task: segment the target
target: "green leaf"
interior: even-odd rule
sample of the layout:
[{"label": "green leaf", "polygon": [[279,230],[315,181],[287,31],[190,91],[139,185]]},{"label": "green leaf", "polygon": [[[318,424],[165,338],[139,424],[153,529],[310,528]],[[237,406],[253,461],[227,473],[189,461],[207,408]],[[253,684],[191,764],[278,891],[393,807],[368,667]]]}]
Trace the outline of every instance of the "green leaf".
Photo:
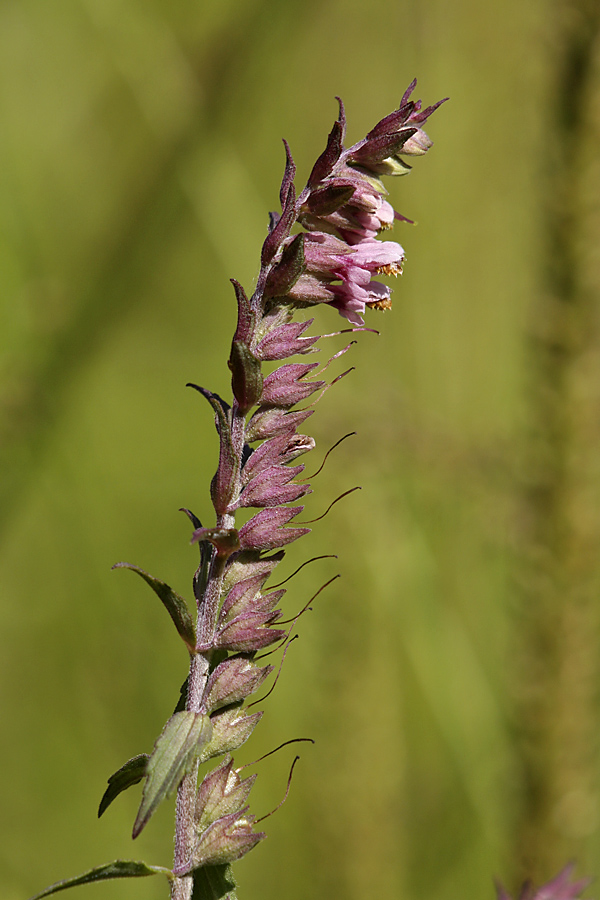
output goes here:
[{"label": "green leaf", "polygon": [[195,653],[196,638],[194,625],[185,600],[179,595],[167,584],[153,577],[139,567],[125,562],[120,562],[111,567],[112,569],[121,568],[129,569],[139,574],[154,591],[162,602],[170,616],[179,634],[191,653]]},{"label": "green leaf", "polygon": [[174,714],[168,721],[156,742],[153,752],[147,763],[147,777],[140,806],[133,829],[133,839],[139,835],[160,803],[177,788],[181,780],[188,771],[204,745],[212,738],[212,725],[208,716],[187,711],[182,711]]},{"label": "green leaf", "polygon": [[191,900],[237,900],[236,884],[230,864],[206,866],[194,871],[193,876],[193,891]]},{"label": "green leaf", "polygon": [[109,777],[108,782],[108,786],[100,802],[98,813],[98,817],[101,817],[108,807],[119,794],[128,788],[140,782],[145,776],[147,772],[147,763],[150,758],[148,754],[141,754],[127,761],[119,770]]},{"label": "green leaf", "polygon": [[149,866],[141,861],[117,860],[95,868],[78,876],[57,882],[29,899],[38,900],[68,888],[104,880],[133,877],[143,877],[158,874],[165,874],[169,879],[173,878],[171,871],[162,867]]}]

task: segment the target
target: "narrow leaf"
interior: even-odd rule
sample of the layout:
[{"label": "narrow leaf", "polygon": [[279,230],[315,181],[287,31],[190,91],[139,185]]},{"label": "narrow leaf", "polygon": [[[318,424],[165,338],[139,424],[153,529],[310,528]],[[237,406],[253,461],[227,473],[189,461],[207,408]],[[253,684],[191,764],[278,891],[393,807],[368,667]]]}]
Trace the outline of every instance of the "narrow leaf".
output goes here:
[{"label": "narrow leaf", "polygon": [[155,592],[167,610],[180,636],[190,651],[194,653],[196,640],[194,625],[185,600],[179,595],[167,584],[153,577],[139,567],[125,562],[114,564],[113,569],[120,568],[130,569],[140,575]]},{"label": "narrow leaf", "polygon": [[237,900],[236,883],[232,871],[231,864],[203,867],[193,872],[193,891],[191,900]]},{"label": "narrow leaf", "polygon": [[139,835],[160,803],[176,789],[193,762],[195,757],[212,737],[212,726],[209,717],[184,710],[175,714],[169,719],[156,742],[153,752],[147,764],[147,777],[140,806],[133,829],[133,839]]},{"label": "narrow leaf", "polygon": [[101,817],[108,807],[119,794],[128,788],[138,783],[145,777],[149,758],[149,754],[141,754],[127,761],[119,770],[109,777],[108,782],[108,786],[101,800],[98,812],[98,817]]},{"label": "narrow leaf", "polygon": [[172,879],[172,873],[167,868],[150,866],[140,861],[116,860],[95,868],[78,876],[57,882],[29,899],[32,900],[41,900],[41,898],[46,897],[68,888],[100,881],[119,878],[142,877],[158,874],[163,874]]}]

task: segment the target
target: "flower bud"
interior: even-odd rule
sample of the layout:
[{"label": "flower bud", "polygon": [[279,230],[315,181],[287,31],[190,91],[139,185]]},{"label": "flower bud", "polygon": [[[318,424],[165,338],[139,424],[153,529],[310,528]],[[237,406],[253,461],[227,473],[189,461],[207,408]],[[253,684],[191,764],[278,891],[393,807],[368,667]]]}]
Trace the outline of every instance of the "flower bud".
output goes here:
[{"label": "flower bud", "polygon": [[259,667],[246,658],[241,657],[227,658],[217,666],[210,676],[206,688],[202,704],[206,712],[210,713],[221,707],[238,702],[256,691],[273,670],[272,666]]},{"label": "flower bud", "polygon": [[243,780],[240,777],[238,772],[233,767],[233,759],[228,755],[221,764],[205,776],[200,786],[198,793],[195,812],[195,821],[197,830],[201,831],[217,819],[235,812],[240,812],[247,800],[251,789],[257,777],[255,774]]},{"label": "flower bud", "polygon": [[192,852],[192,856],[185,866],[173,870],[175,875],[180,876],[202,866],[211,866],[230,863],[240,858],[252,849],[255,845],[267,836],[264,832],[255,833],[251,830],[256,817],[243,814],[247,812],[248,806],[240,811],[223,817],[214,822],[200,834],[197,842]]},{"label": "flower bud", "polygon": [[250,419],[246,429],[246,441],[251,442],[258,440],[264,440],[294,429],[312,415],[314,411],[309,409],[290,412],[286,410],[260,407]]},{"label": "flower bud", "polygon": [[260,398],[261,405],[274,406],[281,408],[290,407],[307,398],[313,393],[323,387],[326,382],[320,381],[307,382],[302,380],[308,373],[318,366],[318,363],[306,364],[295,363],[281,366],[269,375],[264,381],[262,394]]},{"label": "flower bud", "polygon": [[210,716],[210,720],[212,727],[212,736],[209,742],[204,745],[198,755],[200,764],[216,756],[231,752],[243,745],[250,736],[263,715],[262,711],[252,714],[246,714],[244,710],[238,707],[234,707],[218,711]]},{"label": "flower bud", "polygon": [[285,527],[292,519],[302,511],[304,507],[280,507],[273,509],[263,509],[249,520],[242,528],[239,533],[241,549],[264,550],[274,549],[292,542],[311,530],[307,528],[289,528]]}]

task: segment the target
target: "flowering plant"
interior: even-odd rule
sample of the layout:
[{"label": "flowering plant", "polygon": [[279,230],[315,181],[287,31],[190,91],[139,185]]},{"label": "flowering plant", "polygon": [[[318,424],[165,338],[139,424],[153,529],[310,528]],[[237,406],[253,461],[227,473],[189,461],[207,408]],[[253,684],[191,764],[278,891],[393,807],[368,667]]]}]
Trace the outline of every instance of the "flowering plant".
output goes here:
[{"label": "flowering plant", "polygon": [[[351,326],[340,333],[365,331],[363,316],[367,308],[383,310],[391,306],[391,288],[374,279],[381,274],[398,276],[402,270],[405,250],[397,243],[379,238],[397,220],[409,221],[391,207],[381,177],[408,173],[408,158],[426,154],[432,143],[422,127],[441,102],[424,109],[411,98],[416,84],[413,80],[397,109],[378,122],[364,138],[346,150],[343,102],[324,149],[314,165],[304,188],[297,194],[294,182],[295,166],[287,143],[285,168],[280,190],[281,213],[271,213],[268,233],[262,246],[257,286],[251,297],[234,281],[238,315],[229,358],[233,395],[230,403],[203,387],[192,385],[212,406],[220,445],[219,462],[210,490],[217,521],[205,528],[191,511],[185,510],[193,525],[192,541],[200,547],[200,564],[192,580],[196,614],[170,586],[133,565],[117,563],[141,576],[163,602],[190,656],[190,669],[178,704],[150,752],[134,757],[111,776],[98,813],[102,814],[121,792],[143,781],[142,796],[132,835],[138,836],[164,798],[177,791],[174,864],[171,869],[129,860],[117,860],[46,888],[34,900],[77,885],[108,879],[164,874],[170,882],[172,900],[236,897],[231,865],[266,837],[249,811],[248,799],[256,776],[244,777],[230,755],[248,739],[264,713],[246,709],[243,702],[259,688],[274,670],[258,653],[271,646],[285,647],[289,634],[278,607],[286,590],[266,583],[284,556],[284,548],[311,530],[299,519],[304,507],[298,502],[311,491],[300,459],[315,447],[313,438],[301,432],[317,400],[347,372],[328,382],[324,376],[331,362],[347,353],[350,343],[319,368],[317,362],[287,362],[292,357],[311,357],[321,337],[308,333],[314,319],[296,320],[297,311],[322,303],[335,309]],[[568,870],[535,895],[527,887],[520,900],[570,900],[578,895],[583,883],[570,884]],[[198,783],[200,765],[216,758],[220,761]],[[236,525],[236,512],[254,511],[244,525]],[[263,363],[276,364],[270,374],[263,374]],[[499,887],[499,900],[510,900]]]}]

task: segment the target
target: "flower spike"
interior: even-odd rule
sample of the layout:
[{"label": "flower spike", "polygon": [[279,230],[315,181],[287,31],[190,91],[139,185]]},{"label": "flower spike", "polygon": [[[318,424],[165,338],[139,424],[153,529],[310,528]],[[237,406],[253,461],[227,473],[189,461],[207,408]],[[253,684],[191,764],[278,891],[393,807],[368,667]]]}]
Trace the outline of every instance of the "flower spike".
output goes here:
[{"label": "flower spike", "polygon": [[[283,619],[279,606],[287,591],[280,585],[266,586],[288,546],[312,531],[308,526],[326,516],[297,521],[305,506],[297,504],[313,491],[301,458],[315,448],[315,439],[301,432],[323,395],[352,369],[325,381],[322,376],[331,364],[336,366],[355,340],[333,353],[322,366],[305,358],[318,350],[319,336],[310,332],[314,319],[297,318],[298,311],[318,304],[333,308],[353,326],[327,336],[367,330],[363,318],[367,310],[391,307],[391,288],[376,279],[401,274],[406,253],[400,243],[380,239],[401,217],[388,200],[381,176],[403,174],[411,169],[401,157],[425,155],[432,143],[421,127],[439,104],[421,111],[420,101],[410,100],[416,81],[405,92],[399,108],[378,122],[362,140],[345,149],[346,115],[340,98],[338,116],[302,191],[295,190],[296,168],[290,148],[284,140],[285,164],[279,194],[281,213],[270,213],[269,227],[260,252],[260,268],[252,297],[233,279],[238,317],[228,358],[232,395],[230,403],[203,387],[190,383],[211,405],[219,441],[219,461],[209,489],[216,520],[205,528],[194,514],[185,509],[193,529],[191,542],[200,545],[200,564],[191,583],[196,606],[195,624],[183,597],[136,566],[126,565],[142,576],[162,600],[184,642],[190,665],[175,711],[162,730],[151,754],[140,754],[115,773],[102,803],[104,808],[121,792],[143,780],[142,800],[134,827],[134,837],[141,832],[161,801],[177,789],[175,856],[170,878],[172,900],[204,900],[209,896],[233,896],[228,866],[254,848],[267,835],[255,830],[256,820],[247,802],[256,776],[242,779],[231,755],[248,740],[264,713],[244,706],[274,669],[261,663],[263,648],[289,646],[290,632],[320,591],[291,619]],[[104,877],[131,877],[167,870],[121,861],[59,885],[58,889]],[[577,895],[561,886],[554,900],[569,900]],[[216,767],[199,777],[199,766],[217,757]],[[251,514],[236,522],[239,511]],[[343,492],[329,507],[353,491]]]}]

